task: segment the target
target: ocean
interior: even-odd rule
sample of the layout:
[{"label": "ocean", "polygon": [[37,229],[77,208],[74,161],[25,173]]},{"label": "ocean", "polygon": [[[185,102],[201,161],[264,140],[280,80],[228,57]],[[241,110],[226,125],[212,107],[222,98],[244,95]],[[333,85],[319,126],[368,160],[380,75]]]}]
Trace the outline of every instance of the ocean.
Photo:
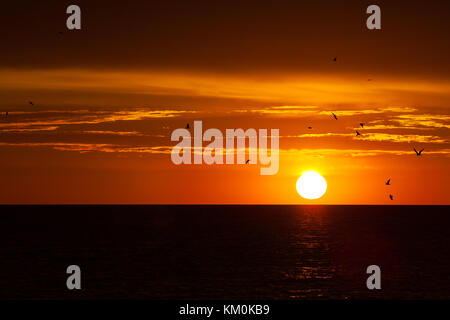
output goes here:
[{"label": "ocean", "polygon": [[[196,205],[188,206],[0,206],[0,299],[103,299],[202,300],[241,299],[245,300],[328,299],[450,299],[450,257],[449,206],[234,206]],[[68,290],[66,286],[67,275],[66,270],[69,265],[78,265],[81,270],[81,290]],[[366,268],[371,265],[378,265],[381,271],[381,290],[368,290]]]}]

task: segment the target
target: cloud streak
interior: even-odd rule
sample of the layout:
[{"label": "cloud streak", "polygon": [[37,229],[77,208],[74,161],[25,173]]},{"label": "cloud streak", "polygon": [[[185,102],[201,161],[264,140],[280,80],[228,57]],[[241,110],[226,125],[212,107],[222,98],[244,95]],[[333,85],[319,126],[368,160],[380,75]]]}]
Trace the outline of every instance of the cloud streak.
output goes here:
[{"label": "cloud streak", "polygon": [[[190,110],[173,110],[169,109],[165,110],[159,110],[139,109],[137,110],[106,111],[90,110],[77,110],[66,112],[45,111],[35,112],[11,112],[7,121],[0,123],[0,131],[11,131],[20,132],[54,130],[62,126],[73,125],[92,125],[106,123],[112,123],[122,121],[136,121],[148,119],[175,118],[182,115],[196,113],[196,111]],[[33,129],[29,127],[39,127]]]}]

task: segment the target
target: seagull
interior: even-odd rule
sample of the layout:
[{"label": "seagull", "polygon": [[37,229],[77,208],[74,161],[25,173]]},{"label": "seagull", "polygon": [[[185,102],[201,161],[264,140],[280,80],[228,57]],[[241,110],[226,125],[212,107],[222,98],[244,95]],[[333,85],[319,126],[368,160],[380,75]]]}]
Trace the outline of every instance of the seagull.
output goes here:
[{"label": "seagull", "polygon": [[34,103],[31,101],[29,101],[29,104],[33,106],[34,106]]},{"label": "seagull", "polygon": [[390,185],[390,183],[391,179],[390,179],[384,184],[389,185]]},{"label": "seagull", "polygon": [[421,154],[424,149],[423,147],[420,151],[417,151],[414,147],[414,150],[417,156],[421,156]]},{"label": "seagull", "polygon": [[186,128],[187,129],[191,128],[189,127],[189,123],[187,123]]},{"label": "seagull", "polygon": [[250,161],[250,160],[249,158],[246,162],[247,165]]},{"label": "seagull", "polygon": [[356,136],[357,136],[361,135],[356,129]]},{"label": "seagull", "polygon": [[364,128],[364,123],[360,123],[361,128]]},{"label": "seagull", "polygon": [[389,196],[391,201],[392,199],[393,201],[393,195],[391,194]]},{"label": "seagull", "polygon": [[337,116],[332,112],[332,114],[335,120],[338,120]]},{"label": "seagull", "polygon": [[337,57],[334,57],[333,61],[336,62],[337,61]]}]

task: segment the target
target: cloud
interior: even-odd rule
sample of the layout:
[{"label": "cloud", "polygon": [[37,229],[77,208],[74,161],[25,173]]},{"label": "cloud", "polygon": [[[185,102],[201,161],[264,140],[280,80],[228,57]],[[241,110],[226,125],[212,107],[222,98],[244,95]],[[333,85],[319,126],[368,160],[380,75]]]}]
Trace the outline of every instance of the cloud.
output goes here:
[{"label": "cloud", "polygon": [[[196,111],[190,110],[177,110],[165,109],[158,110],[138,109],[136,110],[114,111],[76,110],[67,112],[63,111],[59,112],[55,111],[23,112],[11,112],[9,116],[10,122],[0,123],[0,130],[5,130],[5,128],[14,128],[17,133],[22,129],[32,127],[39,127],[40,130],[51,130],[48,128],[53,128],[68,125],[79,125],[109,123],[121,121],[134,121],[159,118],[171,118],[180,116],[186,114],[196,113]],[[23,130],[21,132],[27,132]]]},{"label": "cloud", "polygon": [[332,137],[351,137],[355,135],[352,133],[314,133],[312,134],[306,134],[292,135],[280,136],[280,138],[313,138]]},{"label": "cloud", "polygon": [[[414,151],[404,150],[393,150],[371,149],[329,149],[325,148],[321,149],[298,149],[293,148],[280,151],[280,154],[290,155],[296,157],[300,155],[317,157],[334,156],[364,157],[378,156],[383,155],[408,156],[415,155]],[[450,149],[444,149],[440,150],[428,150],[423,154],[430,155],[443,155],[449,157],[450,155]]]},{"label": "cloud", "polygon": [[233,112],[240,113],[257,113],[263,115],[297,116],[300,115],[323,115],[330,116],[332,112],[338,116],[353,116],[362,115],[379,114],[402,113],[409,113],[416,112],[417,108],[407,107],[394,107],[372,108],[348,109],[339,109],[341,108],[331,109],[328,107],[311,106],[275,106],[264,108],[259,108],[241,109],[233,110]]},{"label": "cloud", "polygon": [[[129,131],[125,132],[121,131],[115,131],[97,130],[85,130],[84,133],[93,134],[108,135],[127,136],[145,136],[145,134],[140,133],[136,131]],[[163,136],[162,136],[160,137],[165,137]]]},{"label": "cloud", "polygon": [[45,127],[33,128],[0,128],[0,132],[19,133],[39,132],[52,131],[54,131],[58,129],[60,127],[56,126],[46,126],[48,127],[43,126]]},{"label": "cloud", "polygon": [[371,141],[385,141],[401,143],[404,142],[411,143],[409,142],[428,143],[446,143],[449,141],[438,136],[424,135],[399,134],[377,133],[365,133],[358,137],[353,137],[356,139]]},{"label": "cloud", "polygon": [[304,134],[294,135],[280,136],[280,138],[313,138],[336,137],[350,137],[353,139],[358,140],[377,141],[396,142],[400,143],[405,142],[434,143],[446,143],[449,141],[438,136],[424,135],[399,134],[377,133],[362,133],[359,137],[353,132],[351,133],[322,133]]},{"label": "cloud", "polygon": [[[177,108],[158,109],[144,108],[134,108],[130,110],[92,109],[19,111],[11,112],[7,122],[0,123],[0,132],[17,134],[17,137],[6,135],[4,141],[0,146],[9,146],[46,147],[61,151],[123,153],[170,153],[175,143],[169,142],[170,129],[181,126],[178,122],[193,121],[184,119],[180,121],[180,117],[195,115],[199,119],[206,117],[216,124],[223,120],[229,120],[229,113],[250,113],[250,117],[242,117],[241,123],[251,118],[251,127],[258,128],[258,118],[253,116],[255,113],[262,114],[294,115],[304,114],[330,117],[330,111],[324,111],[314,105],[280,105],[270,107],[219,112],[191,110],[181,110]],[[326,132],[329,128],[327,120],[323,119],[311,130],[306,133],[296,134],[297,121],[273,121],[274,127],[279,126],[282,134],[284,127],[290,134],[280,135],[280,148],[288,151],[294,140],[289,141],[286,139],[317,139],[317,141],[309,140],[302,141],[309,147],[318,147],[314,150],[334,150],[325,147],[344,147],[360,140],[358,147],[366,141],[376,142],[379,144],[366,144],[376,150],[351,150],[345,151],[354,156],[364,156],[386,154],[410,154],[412,151],[381,151],[386,146],[397,149],[403,143],[432,144],[436,147],[445,148],[450,139],[441,130],[434,132],[382,132],[386,129],[402,129],[401,122],[406,122],[409,129],[416,128],[419,123],[434,129],[447,128],[450,116],[439,114],[397,114],[402,112],[406,113],[416,109],[407,107],[384,107],[358,110],[341,110],[342,114],[352,116],[362,114],[383,114],[384,120],[370,120],[366,117],[364,129],[356,128],[363,135],[356,137],[354,130],[346,130],[339,121],[329,120],[337,132]],[[145,119],[156,119],[157,126],[148,126],[148,123],[134,123]],[[49,132],[45,135],[32,136],[31,133]],[[429,154],[442,154],[437,150],[427,152]],[[23,141],[26,132],[31,134],[25,136],[32,141]],[[150,138],[164,138],[166,142]],[[333,138],[332,145],[326,142]],[[355,119],[349,119],[346,126]],[[39,143],[44,137],[46,142]],[[321,153],[313,152],[316,156]]]},{"label": "cloud", "polygon": [[402,101],[408,103],[430,101],[430,95],[434,98],[433,102],[445,108],[444,101],[448,95],[450,84],[435,80],[426,82],[420,80],[408,78],[399,79],[395,78],[379,81],[377,86],[368,86],[366,82],[362,82],[360,76],[349,74],[344,75],[307,73],[278,75],[237,75],[225,73],[217,74],[149,70],[140,72],[130,71],[55,69],[25,70],[2,69],[0,73],[0,90],[10,95],[15,93],[33,90],[40,91],[51,91],[56,94],[79,93],[77,97],[89,103],[93,93],[102,94],[106,100],[113,94],[156,96],[209,97],[229,99],[241,99],[270,102],[277,101],[283,104],[309,104],[333,105],[338,101],[347,105],[359,105],[368,102],[383,104],[393,101]]},{"label": "cloud", "polygon": [[0,146],[13,147],[47,147],[55,150],[64,151],[73,151],[82,153],[93,152],[118,153],[139,153],[170,154],[173,146],[128,146],[113,144],[82,143],[61,143],[55,142],[43,143],[39,142],[35,143],[22,142],[14,143],[10,143],[0,142]]},{"label": "cloud", "polygon": [[398,115],[392,116],[386,119],[376,120],[371,121],[367,124],[366,129],[415,129],[419,130],[447,128],[448,130],[450,127],[450,115],[434,114],[405,114],[403,115]]},{"label": "cloud", "polygon": [[411,127],[416,126],[438,128],[450,128],[450,115],[428,114],[412,114],[408,115],[398,115],[390,121],[396,122],[405,127]]},{"label": "cloud", "polygon": [[364,109],[359,109],[345,110],[337,109],[335,110],[321,111],[320,114],[325,115],[329,115],[333,111],[338,117],[341,116],[350,116],[370,114],[374,114],[395,113],[408,113],[417,111],[417,109],[416,108],[404,107],[384,107],[386,108]]},{"label": "cloud", "polygon": [[233,110],[233,112],[240,113],[256,113],[262,115],[273,115],[288,116],[309,115],[318,114],[318,106],[274,106],[270,107],[261,109],[246,109],[242,110],[242,109]]}]

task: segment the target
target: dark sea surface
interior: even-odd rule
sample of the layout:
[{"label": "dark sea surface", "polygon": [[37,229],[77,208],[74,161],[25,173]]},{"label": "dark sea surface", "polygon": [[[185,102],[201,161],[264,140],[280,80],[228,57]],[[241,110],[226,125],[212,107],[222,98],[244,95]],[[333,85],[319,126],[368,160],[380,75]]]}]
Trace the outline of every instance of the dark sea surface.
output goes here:
[{"label": "dark sea surface", "polygon": [[[283,299],[450,299],[450,206],[0,206],[0,299],[7,299]],[[82,289],[70,291],[66,288],[66,267],[74,264],[80,266],[82,274]],[[366,286],[366,267],[377,264],[381,269],[381,290],[368,290]]]}]

